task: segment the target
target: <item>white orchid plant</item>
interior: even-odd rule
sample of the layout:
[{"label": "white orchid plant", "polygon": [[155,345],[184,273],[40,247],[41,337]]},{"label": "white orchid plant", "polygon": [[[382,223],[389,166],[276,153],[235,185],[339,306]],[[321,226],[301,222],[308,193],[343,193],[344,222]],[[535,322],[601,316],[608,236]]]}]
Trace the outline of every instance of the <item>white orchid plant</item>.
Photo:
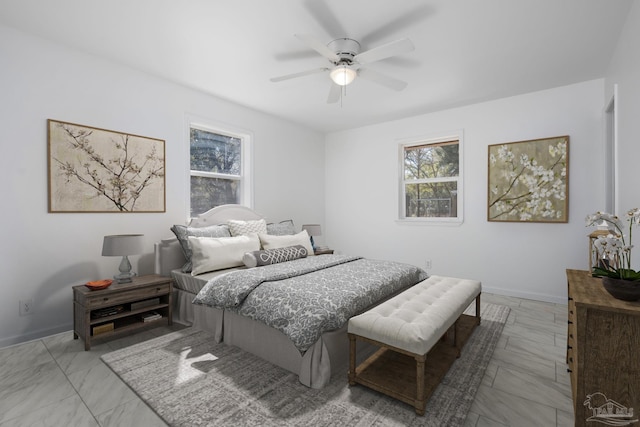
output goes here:
[{"label": "white orchid plant", "polygon": [[[631,268],[632,240],[632,235],[633,225],[640,223],[640,208],[635,208],[628,211],[625,216],[628,226],[618,217],[609,213],[597,212],[586,217],[586,226],[596,226],[602,224],[603,220],[609,227],[611,233],[605,236],[599,236],[594,243],[599,253],[609,261],[605,263],[601,263],[593,268],[592,276],[603,277],[609,277],[632,281],[640,281],[640,271],[636,271]],[[625,236],[625,229],[629,232]]]}]

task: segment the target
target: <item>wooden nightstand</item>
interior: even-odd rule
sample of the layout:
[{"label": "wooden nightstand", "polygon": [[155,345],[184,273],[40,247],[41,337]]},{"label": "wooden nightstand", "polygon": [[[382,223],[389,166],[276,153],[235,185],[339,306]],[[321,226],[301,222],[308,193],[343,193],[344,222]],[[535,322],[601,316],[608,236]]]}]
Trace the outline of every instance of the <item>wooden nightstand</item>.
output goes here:
[{"label": "wooden nightstand", "polygon": [[[104,290],[92,290],[84,285],[73,286],[74,316],[74,339],[81,337],[85,342],[85,350],[90,350],[91,342],[97,339],[109,338],[128,334],[142,328],[163,325],[172,325],[172,278],[158,275],[147,275],[134,278],[132,282],[122,284],[114,283]],[[161,318],[144,322],[143,317],[149,317],[154,312],[160,314]]]}]

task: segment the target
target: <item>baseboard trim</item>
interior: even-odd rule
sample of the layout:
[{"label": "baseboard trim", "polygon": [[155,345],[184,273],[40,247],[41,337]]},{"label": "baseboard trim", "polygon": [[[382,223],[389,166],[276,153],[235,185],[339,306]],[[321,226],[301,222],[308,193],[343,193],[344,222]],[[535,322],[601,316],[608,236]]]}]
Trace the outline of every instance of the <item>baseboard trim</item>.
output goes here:
[{"label": "baseboard trim", "polygon": [[487,287],[483,285],[482,287],[482,291],[488,293],[505,296],[509,296],[514,297],[558,304],[567,305],[567,297],[556,296],[552,295],[543,294],[528,292],[522,292],[499,288]]},{"label": "baseboard trim", "polygon": [[70,334],[73,329],[73,324],[69,323],[69,324],[60,325],[52,328],[42,329],[24,334],[6,338],[0,338],[0,348],[4,348],[37,340],[53,335],[68,331]]},{"label": "baseboard trim", "polygon": [[[36,340],[67,331],[71,332],[74,326],[70,323],[52,328],[33,331],[26,334],[5,338],[0,338],[0,348],[3,348]],[[489,287],[483,286],[482,291],[488,293],[499,295],[516,297],[533,300],[567,305],[567,297],[563,297],[527,292],[519,292],[507,289]]]}]

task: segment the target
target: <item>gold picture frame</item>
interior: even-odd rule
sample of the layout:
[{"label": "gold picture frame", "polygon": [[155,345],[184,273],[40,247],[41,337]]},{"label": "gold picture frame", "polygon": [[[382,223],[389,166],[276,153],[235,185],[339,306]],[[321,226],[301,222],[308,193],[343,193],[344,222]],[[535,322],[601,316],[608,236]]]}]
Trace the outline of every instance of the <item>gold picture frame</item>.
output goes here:
[{"label": "gold picture frame", "polygon": [[529,222],[568,223],[568,203],[569,189],[568,185],[569,169],[569,136],[556,137],[489,145],[488,150],[488,197],[487,220],[501,222]]},{"label": "gold picture frame", "polygon": [[146,137],[88,126],[48,119],[47,123],[48,137],[48,213],[166,212],[165,175],[165,140]]}]

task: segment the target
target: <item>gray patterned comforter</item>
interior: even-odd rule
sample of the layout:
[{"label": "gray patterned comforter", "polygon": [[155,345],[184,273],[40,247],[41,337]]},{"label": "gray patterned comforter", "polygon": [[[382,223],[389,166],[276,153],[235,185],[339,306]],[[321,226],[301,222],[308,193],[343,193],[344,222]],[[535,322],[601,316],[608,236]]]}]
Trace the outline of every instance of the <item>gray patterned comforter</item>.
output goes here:
[{"label": "gray patterned comforter", "polygon": [[214,278],[205,285],[193,301],[195,303],[231,310],[275,328],[288,336],[300,351],[304,352],[316,342],[324,332],[340,328],[353,316],[364,311],[369,307],[397,292],[427,278],[426,272],[415,266],[389,261],[372,260],[341,255],[321,255],[276,264],[231,272]]}]

